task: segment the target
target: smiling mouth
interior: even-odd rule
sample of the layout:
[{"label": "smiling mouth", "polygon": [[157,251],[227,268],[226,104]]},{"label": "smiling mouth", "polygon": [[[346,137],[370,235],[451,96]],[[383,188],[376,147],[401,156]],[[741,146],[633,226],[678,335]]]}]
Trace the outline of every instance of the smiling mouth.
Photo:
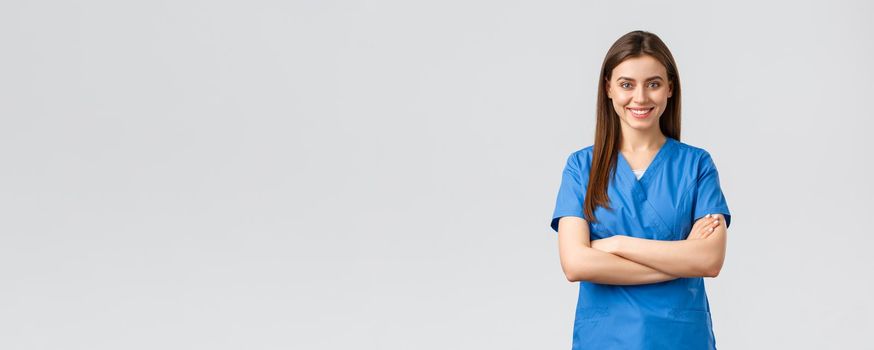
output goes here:
[{"label": "smiling mouth", "polygon": [[655,107],[650,107],[652,108],[644,109],[637,109],[627,108],[631,113],[634,116],[640,118],[644,118],[648,116],[654,108]]}]

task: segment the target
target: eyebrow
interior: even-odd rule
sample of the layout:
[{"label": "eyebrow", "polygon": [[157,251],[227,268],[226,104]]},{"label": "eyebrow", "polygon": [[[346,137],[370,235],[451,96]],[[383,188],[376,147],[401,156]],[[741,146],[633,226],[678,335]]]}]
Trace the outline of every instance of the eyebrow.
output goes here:
[{"label": "eyebrow", "polygon": [[[663,80],[661,76],[654,76],[646,79],[647,81],[656,79]],[[626,77],[622,77],[622,76],[616,79],[619,80],[626,80],[635,81],[634,79]]]}]

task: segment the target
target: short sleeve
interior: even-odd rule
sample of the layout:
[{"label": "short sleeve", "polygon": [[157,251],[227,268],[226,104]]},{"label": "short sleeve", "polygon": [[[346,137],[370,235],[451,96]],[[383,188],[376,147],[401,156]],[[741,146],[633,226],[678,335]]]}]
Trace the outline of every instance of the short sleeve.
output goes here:
[{"label": "short sleeve", "polygon": [[568,158],[562,174],[561,183],[558,192],[550,226],[556,232],[558,232],[558,222],[561,217],[566,216],[574,216],[584,218],[583,209],[584,197],[588,180],[588,172],[582,169],[577,153],[573,153]]},{"label": "short sleeve", "polygon": [[693,190],[693,214],[694,218],[693,222],[706,215],[711,213],[716,214],[723,214],[726,222],[726,227],[730,227],[731,215],[725,197],[721,189],[718,172],[711,156],[706,152],[699,166],[698,177],[695,188]]}]

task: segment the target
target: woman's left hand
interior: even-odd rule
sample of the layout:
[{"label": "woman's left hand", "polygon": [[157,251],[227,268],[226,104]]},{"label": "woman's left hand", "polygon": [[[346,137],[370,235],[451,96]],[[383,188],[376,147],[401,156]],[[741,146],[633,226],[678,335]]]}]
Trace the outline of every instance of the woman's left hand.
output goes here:
[{"label": "woman's left hand", "polygon": [[613,254],[619,251],[619,245],[623,237],[622,235],[615,235],[607,238],[592,240],[591,243],[591,247],[598,250],[609,253]]}]

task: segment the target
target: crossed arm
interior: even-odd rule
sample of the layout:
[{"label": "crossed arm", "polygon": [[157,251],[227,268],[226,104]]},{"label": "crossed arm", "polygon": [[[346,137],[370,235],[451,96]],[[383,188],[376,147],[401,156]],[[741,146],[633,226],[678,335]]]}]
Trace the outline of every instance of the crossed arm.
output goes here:
[{"label": "crossed arm", "polygon": [[562,268],[569,281],[588,281],[606,284],[627,285],[653,283],[671,280],[680,277],[717,277],[724,261],[727,233],[727,229],[723,215],[715,214],[710,217],[703,217],[695,223],[687,239],[680,241],[668,241],[644,239],[621,235],[591,241],[587,222],[582,218],[570,216],[562,217],[559,221],[559,250]]}]

